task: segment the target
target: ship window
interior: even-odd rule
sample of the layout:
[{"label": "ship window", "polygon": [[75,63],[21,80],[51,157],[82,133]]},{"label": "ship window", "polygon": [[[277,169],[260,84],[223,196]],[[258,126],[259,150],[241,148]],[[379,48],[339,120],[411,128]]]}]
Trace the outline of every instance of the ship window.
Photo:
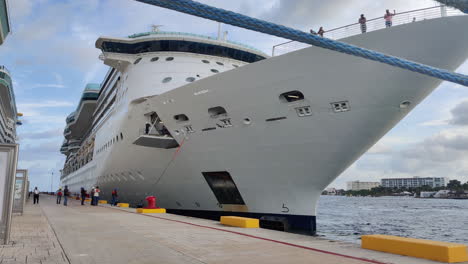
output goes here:
[{"label": "ship window", "polygon": [[172,77],[167,77],[163,79],[162,82],[163,83],[167,83],[171,81],[172,79]]},{"label": "ship window", "polygon": [[202,172],[203,175],[218,201],[219,204],[231,204],[246,205],[239,191],[230,174],[226,171],[218,171],[216,172]]},{"label": "ship window", "polygon": [[166,61],[173,61],[174,59],[174,57],[168,57],[167,56]]},{"label": "ship window", "polygon": [[142,59],[143,58],[139,58],[135,60],[133,64],[135,64],[135,65],[139,63]]},{"label": "ship window", "polygon": [[219,73],[219,71],[215,69],[211,69],[211,72],[215,73]]},{"label": "ship window", "polygon": [[150,61],[153,62],[160,60],[159,59],[159,57],[153,57],[153,59],[152,57]]},{"label": "ship window", "polygon": [[295,90],[296,91],[285,92],[287,93],[282,93],[280,96],[280,100],[284,102],[292,102],[302,100],[304,99],[304,95],[299,91]]},{"label": "ship window", "polygon": [[124,134],[120,133],[121,140],[123,140],[123,135]]},{"label": "ship window", "polygon": [[202,60],[203,63],[209,64],[210,62],[207,60]]},{"label": "ship window", "polygon": [[225,65],[221,62],[217,62],[215,63],[222,66]]},{"label": "ship window", "polygon": [[186,81],[189,82],[194,82],[195,80],[195,78],[193,77],[190,77],[186,78]]},{"label": "ship window", "polygon": [[184,114],[177,114],[179,115],[175,115],[174,118],[176,121],[180,122],[184,122],[189,120],[189,118]]},{"label": "ship window", "polygon": [[226,110],[222,107],[221,106],[217,106],[217,107],[210,108],[209,107],[208,112],[210,116],[210,117],[215,118],[221,115],[225,115],[227,114]]}]

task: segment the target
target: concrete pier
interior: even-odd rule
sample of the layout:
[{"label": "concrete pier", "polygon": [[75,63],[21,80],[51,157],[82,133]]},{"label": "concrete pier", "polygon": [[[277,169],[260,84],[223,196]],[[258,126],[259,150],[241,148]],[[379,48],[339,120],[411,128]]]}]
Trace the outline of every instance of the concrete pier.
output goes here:
[{"label": "concrete pier", "polygon": [[246,229],[224,226],[220,222],[168,214],[149,215],[135,213],[135,209],[113,207],[105,204],[97,206],[81,206],[79,201],[70,200],[67,207],[55,204],[54,198],[42,194],[39,206],[28,203],[24,215],[13,217],[12,244],[0,247],[1,263],[98,263],[102,264],[109,263],[246,263],[319,263],[323,264],[332,263],[406,263],[410,264],[437,263],[432,261],[401,256],[361,249],[359,245],[328,240],[314,237],[262,229]]}]

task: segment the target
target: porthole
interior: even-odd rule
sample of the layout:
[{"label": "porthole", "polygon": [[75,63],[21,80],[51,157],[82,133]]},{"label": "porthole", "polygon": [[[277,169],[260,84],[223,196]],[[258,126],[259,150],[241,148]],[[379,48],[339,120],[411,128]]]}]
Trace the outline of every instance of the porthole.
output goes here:
[{"label": "porthole", "polygon": [[120,135],[121,140],[123,140],[123,134],[121,132]]},{"label": "porthole", "polygon": [[223,66],[224,64],[220,62],[216,62],[216,64]]},{"label": "porthole", "polygon": [[167,83],[171,81],[172,79],[172,77],[167,77],[163,79],[162,82],[163,83]]},{"label": "porthole", "polygon": [[280,96],[280,100],[284,102],[292,102],[302,100],[304,99],[304,95],[299,91],[295,90],[296,91],[285,92],[287,93],[282,93]]},{"label": "porthole", "polygon": [[203,63],[209,64],[210,62],[207,60],[202,60]]},{"label": "porthole", "polygon": [[249,117],[247,117],[243,119],[243,123],[246,125],[250,125],[252,121]]},{"label": "porthole", "polygon": [[239,66],[235,64],[231,65],[236,68],[239,67]]},{"label": "porthole", "polygon": [[150,61],[153,62],[160,60],[159,59],[159,57],[153,57],[153,59],[152,57]]},{"label": "porthole", "polygon": [[133,64],[135,65],[139,63],[142,59],[143,58],[139,58],[135,60]]},{"label": "porthole", "polygon": [[211,72],[215,73],[219,73],[219,71],[215,69],[211,69]]},{"label": "porthole", "polygon": [[168,57],[167,56],[166,61],[173,61],[174,59],[174,57]]},{"label": "porthole", "polygon": [[193,77],[190,77],[186,78],[186,81],[189,82],[194,82],[195,80],[195,78]]}]

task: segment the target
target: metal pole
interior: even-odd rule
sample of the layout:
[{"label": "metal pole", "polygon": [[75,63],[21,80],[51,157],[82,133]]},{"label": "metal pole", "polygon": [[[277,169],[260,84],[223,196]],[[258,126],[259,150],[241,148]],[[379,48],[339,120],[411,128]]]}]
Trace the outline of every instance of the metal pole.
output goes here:
[{"label": "metal pole", "polygon": [[53,191],[53,170],[51,173],[51,194]]}]

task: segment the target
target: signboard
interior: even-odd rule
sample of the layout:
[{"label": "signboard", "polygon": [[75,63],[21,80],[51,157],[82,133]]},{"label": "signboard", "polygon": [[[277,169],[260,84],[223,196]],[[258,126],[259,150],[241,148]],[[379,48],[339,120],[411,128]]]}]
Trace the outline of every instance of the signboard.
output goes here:
[{"label": "signboard", "polygon": [[17,163],[18,151],[18,145],[14,144],[0,144],[0,243],[8,244],[9,240],[11,223],[11,219],[13,203],[13,198],[15,183],[15,176]]},{"label": "signboard", "polygon": [[15,185],[14,194],[13,209],[13,213],[18,213],[22,214],[23,213],[26,196],[27,187],[26,186],[28,180],[27,177],[27,170],[17,170],[16,172]]}]

